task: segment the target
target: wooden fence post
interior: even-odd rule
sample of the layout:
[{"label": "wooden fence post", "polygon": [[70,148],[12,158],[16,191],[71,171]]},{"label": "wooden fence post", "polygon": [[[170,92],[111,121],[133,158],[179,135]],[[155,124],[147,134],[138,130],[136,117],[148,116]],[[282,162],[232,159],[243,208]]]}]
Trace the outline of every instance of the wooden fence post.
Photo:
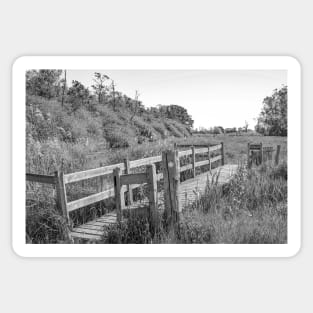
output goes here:
[{"label": "wooden fence post", "polygon": [[195,148],[196,147],[192,146],[192,166],[193,178],[197,177],[196,176],[196,166],[195,168],[196,159]]},{"label": "wooden fence post", "polygon": [[260,146],[260,164],[263,164],[263,145],[261,141]]},{"label": "wooden fence post", "polygon": [[222,165],[226,164],[225,163],[225,155],[224,146],[224,142],[221,142],[221,149],[222,161]]},{"label": "wooden fence post", "polygon": [[149,192],[149,212],[151,223],[154,227],[158,226],[157,225],[157,215],[158,203],[157,184],[157,180],[156,169],[155,164],[151,164],[147,165],[147,176]]},{"label": "wooden fence post", "polygon": [[67,202],[66,187],[64,181],[64,172],[59,170],[55,172],[56,191],[57,201],[57,205],[63,217],[64,217],[69,228],[65,235],[67,240],[71,240],[69,232],[70,224],[69,213],[67,209]]},{"label": "wooden fence post", "polygon": [[[127,185],[127,201],[128,205],[132,205],[133,203],[133,193],[132,189],[130,185]],[[125,159],[124,160],[125,170],[125,174],[130,174],[130,163],[128,158],[127,158]]]},{"label": "wooden fence post", "polygon": [[119,223],[122,219],[122,212],[124,208],[125,204],[123,188],[122,189],[120,178],[120,168],[118,167],[113,170],[114,184],[115,200],[117,215],[117,220]]},{"label": "wooden fence post", "polygon": [[247,154],[247,164],[248,168],[251,168],[250,155],[250,143],[248,143]]},{"label": "wooden fence post", "polygon": [[[104,191],[104,176],[100,176],[99,179],[100,185],[98,189],[99,193],[100,192]],[[103,163],[101,161],[100,163],[100,167],[103,167]]]},{"label": "wooden fence post", "polygon": [[210,144],[208,147],[208,156],[209,164],[209,168],[210,174],[212,169],[211,161],[211,157],[210,153],[211,155],[210,148]]},{"label": "wooden fence post", "polygon": [[178,152],[176,149],[175,151],[167,150],[162,153],[162,161],[164,184],[165,210],[166,214],[167,224],[170,225],[174,225],[178,223],[179,219],[180,208],[179,201],[179,185],[180,181],[179,162]]},{"label": "wooden fence post", "polygon": [[277,148],[275,158],[275,165],[278,165],[279,163],[279,159],[280,153],[281,145],[277,145]]}]

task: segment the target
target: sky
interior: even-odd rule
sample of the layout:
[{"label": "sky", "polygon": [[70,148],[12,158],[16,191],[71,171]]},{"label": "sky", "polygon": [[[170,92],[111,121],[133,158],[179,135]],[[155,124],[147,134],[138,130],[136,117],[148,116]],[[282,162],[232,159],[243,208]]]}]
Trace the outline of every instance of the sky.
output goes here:
[{"label": "sky", "polygon": [[93,72],[99,72],[108,76],[115,82],[116,90],[120,91],[133,98],[137,89],[140,94],[139,98],[146,107],[155,106],[159,104],[166,105],[175,104],[185,107],[194,120],[194,128],[203,127],[207,128],[215,126],[232,127],[243,127],[246,120],[252,130],[256,123],[256,119],[261,111],[263,99],[272,94],[273,90],[287,84],[287,71],[283,70],[67,70],[67,81],[70,86],[72,80],[78,80],[89,88],[93,83]]}]

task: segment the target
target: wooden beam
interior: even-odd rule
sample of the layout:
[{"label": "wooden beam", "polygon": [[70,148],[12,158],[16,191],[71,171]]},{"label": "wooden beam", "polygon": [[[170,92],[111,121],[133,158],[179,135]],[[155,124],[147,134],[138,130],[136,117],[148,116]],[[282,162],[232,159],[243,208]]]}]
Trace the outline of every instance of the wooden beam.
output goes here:
[{"label": "wooden beam", "polygon": [[152,157],[146,158],[143,159],[130,161],[130,168],[133,168],[142,166],[150,164],[157,163],[162,161],[162,157],[160,156],[156,156]]},{"label": "wooden beam", "polygon": [[82,180],[88,179],[104,175],[112,174],[114,168],[118,167],[122,170],[126,169],[123,163],[118,163],[120,164],[116,164],[108,166],[97,168],[79,172],[72,173],[64,175],[64,180],[65,184],[70,183],[76,182]]},{"label": "wooden beam", "polygon": [[192,150],[192,165],[191,163],[192,167],[192,173],[194,179],[196,176],[196,167],[195,162],[196,164],[196,157],[195,148],[193,145]]},{"label": "wooden beam", "polygon": [[36,174],[26,173],[26,181],[33,182],[48,184],[56,184],[56,180],[55,176],[42,175]]},{"label": "wooden beam", "polygon": [[[133,190],[130,185],[127,185],[127,204],[132,205],[133,203]],[[124,160],[125,170],[125,174],[130,174],[130,162],[128,158],[127,158],[125,159]]]},{"label": "wooden beam", "polygon": [[275,164],[278,165],[279,163],[280,149],[281,151],[281,145],[277,145],[277,147],[275,157]]},{"label": "wooden beam", "polygon": [[146,173],[139,173],[135,174],[129,174],[121,175],[120,180],[121,186],[124,185],[140,184],[147,183],[147,177]]},{"label": "wooden beam", "polygon": [[100,192],[74,201],[72,201],[67,204],[67,208],[68,212],[70,212],[89,205],[106,199],[114,196],[114,190],[112,187],[111,189]]},{"label": "wooden beam", "polygon": [[181,151],[178,152],[179,157],[187,156],[192,154],[192,149],[189,150]]},{"label": "wooden beam", "polygon": [[125,207],[124,193],[121,187],[120,170],[120,168],[118,167],[113,170],[114,185],[115,199],[115,200],[117,216],[117,221],[120,222],[121,222],[122,218],[122,212]]},{"label": "wooden beam", "polygon": [[221,142],[220,146],[221,144],[221,161],[222,167],[225,163],[225,155],[224,146],[224,142]]},{"label": "wooden beam", "polygon": [[179,219],[179,214],[181,209],[179,203],[179,186],[180,182],[179,173],[180,172],[179,167],[179,159],[177,150],[167,150],[162,153],[164,184],[165,205],[166,221],[169,226],[173,226],[178,223]]},{"label": "wooden beam", "polygon": [[157,225],[157,217],[158,203],[157,182],[157,178],[155,164],[151,164],[147,166],[147,179],[149,187],[149,212],[151,223],[154,228],[154,230]]}]

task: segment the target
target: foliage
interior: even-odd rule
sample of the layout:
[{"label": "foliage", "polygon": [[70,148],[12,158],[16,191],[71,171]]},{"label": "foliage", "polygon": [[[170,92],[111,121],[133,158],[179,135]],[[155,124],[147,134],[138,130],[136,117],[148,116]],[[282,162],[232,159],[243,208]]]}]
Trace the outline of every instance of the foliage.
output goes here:
[{"label": "foliage", "polygon": [[280,89],[275,89],[271,96],[266,97],[263,101],[263,107],[257,122],[256,131],[263,134],[273,136],[287,136],[287,129],[288,125],[287,120],[287,111],[288,93],[287,86],[284,86]]},{"label": "foliage", "polygon": [[32,70],[26,72],[26,91],[28,95],[35,95],[44,97],[50,99],[59,95],[61,91],[61,84],[60,77],[62,73],[62,70],[53,70],[43,69],[38,71]]},{"label": "foliage", "polygon": [[94,84],[90,87],[92,87],[98,99],[98,102],[99,104],[104,102],[105,92],[107,88],[105,84],[106,81],[110,79],[109,78],[107,75],[99,73],[100,72],[95,72],[94,75],[94,80],[93,78]]},{"label": "foliage", "polygon": [[90,97],[89,90],[81,83],[79,81],[73,80],[72,85],[68,90],[67,94],[69,99],[68,100],[72,105],[73,111],[75,111],[81,107],[87,104]]}]

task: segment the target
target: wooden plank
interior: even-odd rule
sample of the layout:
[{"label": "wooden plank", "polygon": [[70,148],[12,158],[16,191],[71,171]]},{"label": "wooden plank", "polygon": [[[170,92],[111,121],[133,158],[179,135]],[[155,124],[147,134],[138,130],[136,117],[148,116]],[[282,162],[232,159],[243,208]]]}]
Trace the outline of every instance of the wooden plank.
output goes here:
[{"label": "wooden plank", "polygon": [[48,184],[56,184],[55,176],[42,175],[36,174],[26,173],[26,181],[33,182]]},{"label": "wooden plank", "polygon": [[[133,190],[130,185],[127,185],[127,203],[131,205],[133,202],[133,192],[132,192]],[[124,160],[125,170],[125,174],[130,174],[130,163],[128,158],[127,158],[125,159]]]},{"label": "wooden plank", "polygon": [[216,156],[212,158],[210,158],[211,163],[213,163],[219,160],[222,160],[222,155],[217,155],[219,156]]},{"label": "wooden plank", "polygon": [[79,228],[88,229],[101,231],[103,232],[105,225],[99,226],[101,225],[87,224],[83,224],[79,226]]},{"label": "wooden plank", "polygon": [[221,147],[221,165],[223,166],[225,163],[225,157],[224,144],[222,141],[220,145]]},{"label": "wooden plank", "polygon": [[66,184],[88,179],[104,175],[112,174],[113,173],[113,169],[118,167],[122,170],[126,169],[123,163],[118,163],[120,164],[116,164],[98,168],[88,170],[79,172],[72,173],[64,175],[64,181]]},{"label": "wooden plank", "polygon": [[275,164],[278,165],[279,163],[280,149],[281,151],[281,145],[277,145],[277,147],[275,157]]},{"label": "wooden plank", "polygon": [[152,226],[155,227],[157,226],[157,217],[158,203],[157,182],[157,178],[155,164],[152,164],[147,166],[147,177],[149,188],[149,197],[148,195],[149,201],[149,213]]},{"label": "wooden plank", "polygon": [[210,146],[210,152],[222,149],[222,144],[217,144],[219,145]]},{"label": "wooden plank", "polygon": [[188,170],[193,169],[193,164],[188,164],[180,167],[180,172],[182,172]]},{"label": "wooden plank", "polygon": [[112,187],[111,189],[86,197],[67,203],[67,208],[68,212],[84,207],[89,205],[103,200],[114,196],[114,190]]},{"label": "wooden plank", "polygon": [[120,168],[116,167],[113,172],[114,182],[115,203],[116,207],[117,217],[117,221],[120,222],[121,222],[122,216],[122,210],[124,209],[125,205],[124,193],[122,190],[121,185],[120,172]]},{"label": "wooden plank", "polygon": [[[191,162],[193,177],[194,179],[196,176],[196,157],[195,148],[193,145],[192,150],[192,164]],[[181,171],[183,170],[181,169],[180,169]]]},{"label": "wooden plank", "polygon": [[161,156],[153,156],[155,157],[151,157],[137,160],[130,161],[130,167],[133,168],[142,166],[159,162],[163,161]]},{"label": "wooden plank", "polygon": [[124,185],[142,184],[147,182],[147,177],[146,173],[138,173],[136,174],[129,174],[121,175],[120,178],[120,182],[121,186]]},{"label": "wooden plank", "polygon": [[250,150],[260,150],[261,148],[261,144],[249,144]]},{"label": "wooden plank", "polygon": [[69,222],[69,215],[66,191],[64,180],[64,175],[62,171],[56,171],[55,174],[56,186],[57,202],[59,209],[60,209],[63,216],[66,220],[68,224]]},{"label": "wooden plank", "polygon": [[89,234],[94,235],[99,235],[99,236],[103,235],[104,231],[104,230],[99,231],[101,230],[89,229],[83,228],[79,226],[74,228],[73,227],[73,231],[79,233]]},{"label": "wooden plank", "polygon": [[179,185],[180,181],[179,174],[180,171],[179,166],[179,162],[178,151],[176,150],[174,151],[168,150],[163,152],[162,157],[163,162],[164,186],[165,203],[166,221],[167,224],[173,226],[179,221],[180,206],[179,203]]},{"label": "wooden plank", "polygon": [[98,241],[102,239],[103,239],[103,237],[99,235],[94,235],[81,233],[79,232],[73,232],[72,230],[71,235],[72,237],[77,238],[85,239],[90,240],[94,240]]},{"label": "wooden plank", "polygon": [[206,160],[202,161],[196,162],[195,166],[198,167],[205,165],[210,164],[210,160]]},{"label": "wooden plank", "polygon": [[274,148],[272,147],[263,147],[263,151],[266,152],[270,152],[274,151]]},{"label": "wooden plank", "polygon": [[178,152],[179,157],[187,156],[192,154],[192,149],[189,150],[181,151]]},{"label": "wooden plank", "polygon": [[208,152],[208,147],[206,147],[204,148],[196,149],[195,152],[197,154],[203,154]]}]

